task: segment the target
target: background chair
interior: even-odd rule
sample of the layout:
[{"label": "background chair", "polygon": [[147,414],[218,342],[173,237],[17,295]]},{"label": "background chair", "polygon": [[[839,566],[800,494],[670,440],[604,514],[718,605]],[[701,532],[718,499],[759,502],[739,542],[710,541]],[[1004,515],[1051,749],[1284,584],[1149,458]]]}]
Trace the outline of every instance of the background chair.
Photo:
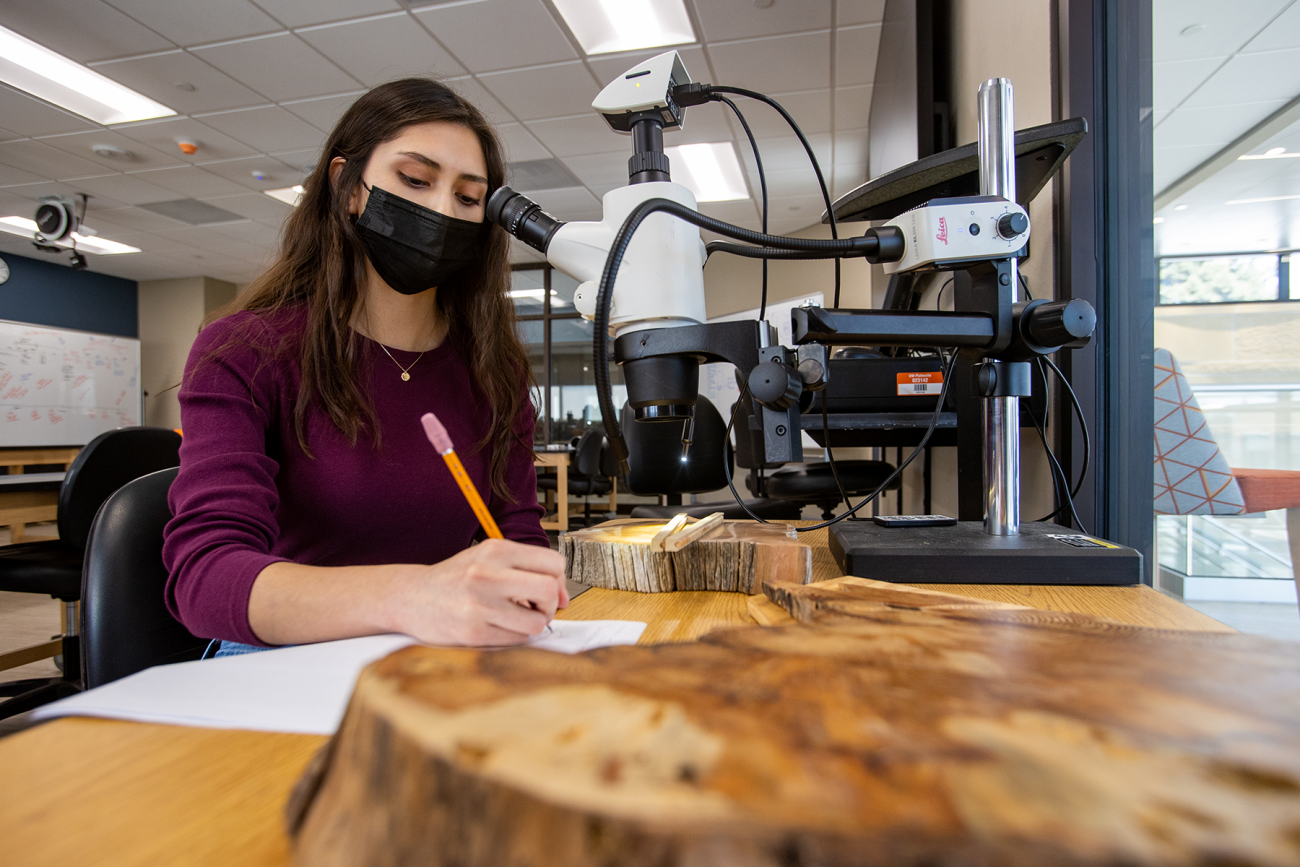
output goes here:
[{"label": "background chair", "polygon": [[575,495],[584,497],[584,525],[591,525],[590,496],[607,496],[614,488],[617,469],[612,473],[605,472],[602,466],[602,450],[606,441],[604,431],[598,427],[591,427],[577,438],[572,467],[568,474],[566,492],[558,492],[558,477],[551,475],[539,475],[537,482],[538,490],[556,492],[557,496]]},{"label": "background chair", "polygon": [[162,561],[163,531],[172,514],[166,497],[179,469],[171,468],[145,475],[124,485],[105,501],[91,528],[85,554],[81,611],[81,667],[85,688],[93,688],[152,666],[201,658],[210,640],[194,636],[170,614],[164,601],[168,572]]},{"label": "background chair", "polygon": [[63,677],[22,680],[0,685],[0,695],[15,696],[0,704],[0,718],[11,716],[80,690],[80,655],[76,604],[81,597],[83,561],[89,532],[100,506],[121,486],[141,476],[165,468],[179,466],[180,435],[171,430],[149,427],[126,427],[100,434],[79,452],[61,485],[57,509],[58,539],[0,547],[0,590],[47,594],[64,602],[68,633],[63,636]]},{"label": "background chair", "polygon": [[1300,596],[1300,471],[1230,468],[1215,439],[1187,380],[1172,353],[1164,349],[1155,349],[1155,513],[1167,515],[1235,515],[1285,509],[1292,568]]}]

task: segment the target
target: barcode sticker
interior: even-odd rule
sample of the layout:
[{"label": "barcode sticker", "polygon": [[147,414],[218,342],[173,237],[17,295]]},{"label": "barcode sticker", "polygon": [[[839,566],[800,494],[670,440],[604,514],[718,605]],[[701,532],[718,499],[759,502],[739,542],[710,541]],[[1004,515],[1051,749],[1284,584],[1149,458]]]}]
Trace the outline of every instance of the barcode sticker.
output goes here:
[{"label": "barcode sticker", "polygon": [[915,396],[938,395],[942,392],[943,378],[943,373],[935,371],[936,372],[922,372],[900,373],[896,375],[898,396]]}]

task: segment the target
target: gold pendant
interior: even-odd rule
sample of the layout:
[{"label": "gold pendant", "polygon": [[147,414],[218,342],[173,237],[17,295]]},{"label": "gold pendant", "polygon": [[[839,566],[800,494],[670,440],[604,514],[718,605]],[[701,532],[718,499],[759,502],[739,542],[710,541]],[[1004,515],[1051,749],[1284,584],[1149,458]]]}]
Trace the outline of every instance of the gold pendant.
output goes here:
[{"label": "gold pendant", "polygon": [[401,379],[404,381],[409,381],[411,377],[408,372],[403,371],[401,374]]}]

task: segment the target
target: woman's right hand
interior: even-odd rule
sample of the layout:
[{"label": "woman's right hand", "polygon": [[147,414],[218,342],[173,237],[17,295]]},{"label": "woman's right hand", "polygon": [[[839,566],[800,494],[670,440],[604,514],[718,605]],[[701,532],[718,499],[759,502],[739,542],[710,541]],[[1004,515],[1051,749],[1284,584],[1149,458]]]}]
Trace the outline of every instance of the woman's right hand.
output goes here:
[{"label": "woman's right hand", "polygon": [[510,541],[489,539],[437,564],[426,567],[408,567],[399,578],[399,588],[393,596],[393,622],[397,630],[429,644],[476,646],[518,645],[543,631],[558,609],[567,607],[569,601],[564,581],[564,557],[549,549]]}]

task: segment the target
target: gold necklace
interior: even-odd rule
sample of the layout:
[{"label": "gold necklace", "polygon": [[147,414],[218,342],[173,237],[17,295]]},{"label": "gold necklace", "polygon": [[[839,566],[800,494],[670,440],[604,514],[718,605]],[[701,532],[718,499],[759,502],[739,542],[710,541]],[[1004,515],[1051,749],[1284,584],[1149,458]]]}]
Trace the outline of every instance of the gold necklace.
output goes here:
[{"label": "gold necklace", "polygon": [[385,345],[380,343],[381,348],[401,370],[401,379],[404,381],[409,381],[411,377],[409,371],[417,364],[424,354],[423,350],[414,362],[406,368],[402,367],[391,354]]}]

